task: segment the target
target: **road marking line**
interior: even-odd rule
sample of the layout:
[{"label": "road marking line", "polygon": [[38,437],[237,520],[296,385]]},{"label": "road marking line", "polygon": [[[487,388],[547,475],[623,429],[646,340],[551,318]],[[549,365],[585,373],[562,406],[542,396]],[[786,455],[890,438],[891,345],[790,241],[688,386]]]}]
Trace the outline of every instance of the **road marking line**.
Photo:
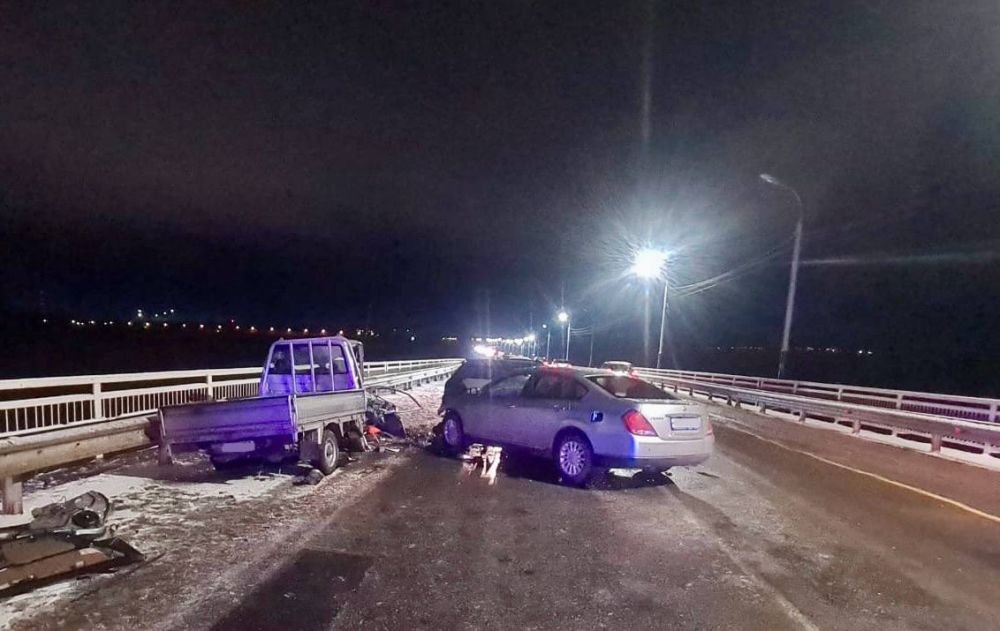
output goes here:
[{"label": "road marking line", "polygon": [[[786,450],[801,454],[833,466],[853,472],[921,495],[947,504],[974,515],[1000,524],[1000,516],[977,509],[962,502],[877,474],[843,464],[806,451],[789,446],[747,430],[733,427],[734,431],[744,433],[764,442],[772,444]],[[736,420],[720,415],[714,415],[727,424],[731,424],[746,428],[751,427]]]}]

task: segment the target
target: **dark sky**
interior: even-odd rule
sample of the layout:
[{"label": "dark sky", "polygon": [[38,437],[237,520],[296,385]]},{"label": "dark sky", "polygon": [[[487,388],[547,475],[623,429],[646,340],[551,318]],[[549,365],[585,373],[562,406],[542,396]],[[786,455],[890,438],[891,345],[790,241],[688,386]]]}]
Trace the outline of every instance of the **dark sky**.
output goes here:
[{"label": "dark sky", "polygon": [[[1000,6],[994,0],[924,1],[749,2],[745,1],[539,2],[493,0],[488,2],[2,3],[0,26],[0,198],[4,215],[2,296],[9,308],[51,308],[98,318],[171,305],[195,316],[312,320],[427,325],[470,331],[488,287],[493,326],[511,334],[551,314],[562,292],[581,324],[636,323],[643,290],[621,277],[630,247],[645,241],[675,250],[670,281],[680,288],[752,262],[748,273],[672,302],[673,335],[701,343],[773,343],[779,332],[795,208],[789,195],[762,185],[756,175],[768,171],[797,187],[808,205],[805,249],[796,337],[802,344],[937,344],[990,349],[1000,307],[1000,212]],[[650,142],[642,145],[643,42],[650,42]]]}]

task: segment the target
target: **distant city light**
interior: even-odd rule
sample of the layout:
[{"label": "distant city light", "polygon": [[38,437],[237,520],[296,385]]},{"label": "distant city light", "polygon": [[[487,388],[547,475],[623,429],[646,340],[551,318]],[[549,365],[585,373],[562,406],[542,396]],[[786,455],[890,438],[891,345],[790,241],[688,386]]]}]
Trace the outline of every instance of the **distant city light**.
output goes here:
[{"label": "distant city light", "polygon": [[569,320],[569,314],[565,311],[560,311],[557,315],[558,322],[565,323]]},{"label": "distant city light", "polygon": [[327,331],[325,328],[324,328],[320,330],[320,334],[322,335],[326,335]]},{"label": "distant city light", "polygon": [[533,334],[529,334],[525,339],[528,343],[532,343],[536,340],[536,336]]},{"label": "distant city light", "polygon": [[414,342],[416,338],[414,337],[416,336],[411,335],[409,339],[410,339],[410,342]]}]

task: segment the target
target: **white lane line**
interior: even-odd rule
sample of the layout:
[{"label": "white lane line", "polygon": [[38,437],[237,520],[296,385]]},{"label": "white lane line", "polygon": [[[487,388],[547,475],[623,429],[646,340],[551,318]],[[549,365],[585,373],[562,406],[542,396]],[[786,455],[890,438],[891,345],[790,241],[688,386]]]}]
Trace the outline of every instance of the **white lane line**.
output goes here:
[{"label": "white lane line", "polygon": [[[775,440],[764,437],[747,429],[732,428],[733,430],[749,435],[759,440],[779,447],[783,449],[804,455],[832,466],[853,472],[898,487],[952,506],[961,510],[996,523],[1000,524],[1000,516],[977,509],[960,501],[874,473],[846,465],[806,451],[791,447]],[[751,427],[734,419],[720,415],[713,414],[716,418],[721,420],[726,424],[748,428]]]}]

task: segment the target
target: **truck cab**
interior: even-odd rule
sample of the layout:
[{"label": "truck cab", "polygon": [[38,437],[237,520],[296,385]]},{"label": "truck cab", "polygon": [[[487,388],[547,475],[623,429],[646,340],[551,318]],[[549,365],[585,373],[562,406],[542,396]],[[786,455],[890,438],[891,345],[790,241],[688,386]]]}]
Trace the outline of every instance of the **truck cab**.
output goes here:
[{"label": "truck cab", "polygon": [[303,395],[356,390],[363,387],[363,344],[343,337],[336,336],[305,339],[279,340],[270,347],[261,377],[260,396],[285,395]]}]

